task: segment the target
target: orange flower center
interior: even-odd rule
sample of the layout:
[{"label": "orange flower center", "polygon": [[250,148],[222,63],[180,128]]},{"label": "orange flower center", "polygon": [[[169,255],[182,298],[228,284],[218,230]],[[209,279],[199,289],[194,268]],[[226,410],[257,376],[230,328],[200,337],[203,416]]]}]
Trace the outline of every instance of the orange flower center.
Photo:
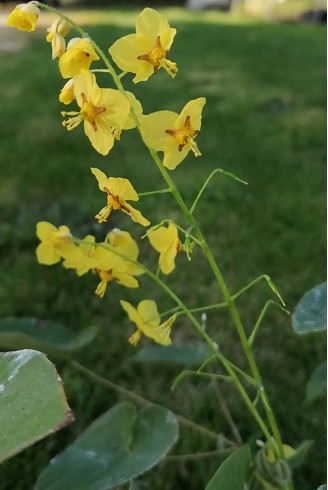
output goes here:
[{"label": "orange flower center", "polygon": [[85,119],[90,123],[95,131],[97,131],[96,117],[100,114],[107,110],[105,107],[96,107],[91,104],[87,99],[86,95],[81,92],[82,104],[80,112],[72,111],[68,112],[64,111],[60,112],[62,116],[74,116],[67,119],[68,120],[64,120],[62,124],[68,129],[66,130],[71,130],[78,126],[81,122]]},{"label": "orange flower center", "polygon": [[97,126],[95,120],[96,116],[104,112],[107,109],[104,107],[95,107],[89,102],[88,101],[84,93],[81,94],[82,100],[82,102],[81,113],[85,114],[84,117],[88,122],[90,122],[95,132],[96,130],[97,132]]},{"label": "orange flower center", "polygon": [[107,197],[108,205],[112,207],[114,210],[121,209],[128,213],[130,213],[130,209],[121,202],[119,197],[120,196],[112,194],[108,188],[104,187],[104,191],[107,193]]},{"label": "orange flower center", "polygon": [[161,44],[160,36],[157,36],[156,41],[156,45],[150,53],[143,55],[138,56],[138,59],[142,61],[146,61],[152,64],[154,68],[154,73],[157,73],[158,69],[162,66],[171,77],[174,78],[178,71],[176,63],[172,62],[167,59],[168,51],[163,48]]},{"label": "orange flower center", "polygon": [[190,123],[190,116],[188,115],[185,120],[184,124],[181,129],[176,130],[166,129],[166,133],[177,139],[178,144],[179,146],[177,150],[182,151],[183,147],[187,144],[189,145],[195,156],[201,156],[201,153],[194,139],[198,134],[199,130],[194,130]]}]

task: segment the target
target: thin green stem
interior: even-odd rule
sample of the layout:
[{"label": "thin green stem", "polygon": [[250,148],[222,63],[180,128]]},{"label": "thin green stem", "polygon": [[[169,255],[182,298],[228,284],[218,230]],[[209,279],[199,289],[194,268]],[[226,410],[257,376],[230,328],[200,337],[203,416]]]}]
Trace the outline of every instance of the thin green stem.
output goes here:
[{"label": "thin green stem", "polygon": [[170,189],[162,189],[158,190],[151,191],[139,193],[138,194],[139,197],[144,196],[154,195],[158,194],[169,193],[170,191]]},{"label": "thin green stem", "polygon": [[271,407],[261,381],[261,377],[252,352],[251,347],[248,343],[247,336],[238,313],[220,270],[208,245],[198,225],[193,216],[188,209],[186,205],[168,173],[162,164],[157,154],[154,150],[150,149],[149,150],[158,168],[169,187],[181,210],[190,223],[194,228],[202,245],[203,250],[212,269],[229,309],[239,335],[243,349],[251,369],[254,378],[258,384],[262,400],[277,446],[274,446],[274,452],[280,459],[285,459],[280,433]]},{"label": "thin green stem", "polygon": [[225,171],[220,168],[216,168],[218,169],[213,170],[209,176],[206,180],[195,199],[190,209],[190,213],[193,213],[195,209],[200,198],[208,185],[210,181],[214,176],[215,174],[220,173],[248,186],[247,182],[244,181],[240,179],[230,172]]},{"label": "thin green stem", "polygon": [[225,375],[211,373],[207,373],[191,370],[184,370],[176,377],[173,384],[171,388],[173,392],[176,389],[177,385],[181,383],[183,379],[189,376],[193,376],[200,377],[213,380],[214,379],[220,379],[231,382],[232,381],[230,377]]},{"label": "thin green stem", "polygon": [[268,300],[265,304],[251,333],[248,339],[249,344],[252,345],[255,339],[258,330],[266,314],[266,313],[270,306],[274,306],[287,314],[289,314],[288,310],[287,310],[278,303],[272,300]]}]

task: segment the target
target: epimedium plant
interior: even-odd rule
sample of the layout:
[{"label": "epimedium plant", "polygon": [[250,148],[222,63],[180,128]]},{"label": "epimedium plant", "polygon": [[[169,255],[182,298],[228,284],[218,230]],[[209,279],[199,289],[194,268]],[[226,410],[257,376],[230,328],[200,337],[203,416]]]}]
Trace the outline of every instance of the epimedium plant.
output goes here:
[{"label": "epimedium plant", "polygon": [[[104,195],[104,207],[94,216],[104,227],[104,240],[98,243],[92,234],[79,239],[66,225],[57,226],[46,221],[38,222],[36,232],[40,242],[36,251],[39,263],[50,266],[61,262],[65,269],[74,269],[79,277],[90,272],[99,277],[95,292],[101,298],[105,295],[109,284],[115,282],[128,288],[138,288],[141,276],[145,275],[171,299],[171,310],[160,312],[156,303],[148,297],[133,305],[121,298],[120,305],[136,328],[128,340],[136,346],[143,335],[160,345],[168,352],[175,347],[171,337],[172,329],[184,315],[206,346],[197,370],[184,370],[175,380],[174,387],[188,374],[230,380],[261,431],[263,441],[255,448],[226,441],[229,456],[210,480],[206,489],[244,490],[256,488],[293,490],[292,462],[298,451],[284,443],[253,352],[252,346],[267,310],[272,306],[288,313],[283,300],[269,276],[263,274],[233,294],[229,291],[219,266],[195,216],[196,207],[211,179],[218,173],[246,184],[233,174],[218,168],[208,175],[190,207],[186,203],[171,177],[173,171],[191,153],[196,157],[202,157],[196,139],[201,129],[202,113],[206,101],[203,96],[187,102],[180,112],[161,110],[145,115],[141,103],[133,93],[125,90],[121,79],[132,72],[134,83],[145,82],[160,70],[174,80],[178,72],[177,64],[170,59],[170,50],[176,34],[164,16],[150,8],[145,8],[136,20],[136,31],[116,41],[105,54],[95,41],[70,18],[50,6],[35,1],[16,6],[7,20],[8,25],[24,31],[34,31],[42,8],[59,16],[48,29],[47,40],[52,45],[52,58],[57,60],[61,76],[67,80],[59,95],[59,101],[66,106],[75,104],[73,110],[62,111],[63,125],[70,132],[83,123],[84,132],[94,149],[103,156],[107,156],[115,144],[124,144],[124,131],[135,130],[149,150],[149,155],[166,184],[166,188],[138,193],[128,178],[108,176],[98,168],[91,168],[97,186]],[[59,489],[76,490],[85,489],[102,490],[129,483],[133,487],[135,479],[163,459],[178,439],[178,422],[205,433],[206,429],[178,416],[163,407],[154,405],[101,377],[72,360],[72,367],[93,380],[116,390],[144,408],[138,413],[131,402],[118,404],[97,420],[68,448],[52,461],[51,465],[43,471],[36,485],[38,489]],[[189,307],[164,279],[175,270],[177,255],[185,252],[192,268],[192,251],[198,246],[205,256],[224,301],[201,307]],[[204,321],[199,321],[197,314],[224,308],[230,311],[248,367],[247,371],[235,364],[222,352],[215,339],[207,332]],[[262,280],[267,284],[278,300],[268,300],[248,336],[235,304],[236,300]],[[159,224],[153,223],[132,205],[144,196],[169,193],[179,206],[186,226],[182,227],[165,215]],[[135,224],[138,237],[147,238],[142,246],[154,248],[158,253],[158,269],[154,271],[139,260],[139,245],[129,232],[115,228],[109,231],[106,226],[115,211],[126,213]],[[109,74],[111,88],[99,88],[96,77],[99,71]],[[37,345],[51,356],[53,351],[44,338]],[[65,39],[71,29],[78,34],[67,43]],[[216,363],[220,363],[225,373],[212,371]],[[28,335],[38,338],[38,333],[33,326]],[[207,431],[212,438],[218,440],[218,433]],[[102,62],[101,68],[92,68],[95,61]],[[73,352],[76,346],[73,341],[67,349]],[[62,351],[56,342],[55,355]],[[118,75],[114,63],[121,71]]]}]

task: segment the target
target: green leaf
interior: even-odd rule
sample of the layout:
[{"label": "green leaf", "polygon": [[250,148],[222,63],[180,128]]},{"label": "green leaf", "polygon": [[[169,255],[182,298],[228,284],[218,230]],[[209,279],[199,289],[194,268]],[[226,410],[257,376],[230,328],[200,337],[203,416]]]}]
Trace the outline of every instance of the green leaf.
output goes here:
[{"label": "green leaf", "polygon": [[168,409],[155,405],[147,406],[138,413],[134,405],[126,402],[118,404],[93,422],[77,440],[63,452],[53,459],[50,464],[41,474],[36,485],[36,490],[107,490],[122,484],[147,471],[164,458],[177,439],[178,435],[178,426],[174,415]]},{"label": "green leaf", "polygon": [[31,350],[23,350],[0,354],[0,393],[1,397],[0,412],[1,441],[0,448],[0,462],[23,450],[37,441],[62,428],[74,420],[73,415],[67,404],[61,380],[54,366],[43,353]]},{"label": "green leaf", "polygon": [[207,344],[202,343],[186,344],[172,344],[169,346],[152,346],[146,347],[138,352],[132,359],[136,361],[149,362],[159,362],[172,363],[185,366],[201,365],[212,353]]},{"label": "green leaf", "polygon": [[327,388],[327,364],[328,363],[324,362],[317,367],[312,374],[308,383],[306,387],[306,399],[309,401],[317,398],[321,396],[324,396]]},{"label": "green leaf", "polygon": [[205,490],[244,490],[250,463],[250,450],[248,445],[244,445],[232,453],[223,463],[218,469],[210,481],[207,485]]},{"label": "green leaf", "polygon": [[327,283],[323,283],[306,292],[297,305],[292,316],[292,325],[295,332],[299,334],[304,334],[326,330],[327,328]]},{"label": "green leaf", "polygon": [[0,320],[0,348],[5,349],[12,350],[28,348],[38,350],[55,357],[66,357],[90,343],[96,336],[99,330],[95,327],[90,327],[77,334],[74,333],[61,324],[29,317],[22,318],[9,317]]},{"label": "green leaf", "polygon": [[316,490],[327,490],[327,485],[325,484],[326,485],[322,485]]}]

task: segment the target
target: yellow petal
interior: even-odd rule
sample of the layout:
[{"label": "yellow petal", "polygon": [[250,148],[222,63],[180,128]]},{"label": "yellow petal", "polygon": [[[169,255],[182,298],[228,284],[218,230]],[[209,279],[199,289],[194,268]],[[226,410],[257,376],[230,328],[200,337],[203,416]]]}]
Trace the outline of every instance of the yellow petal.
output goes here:
[{"label": "yellow petal", "polygon": [[97,130],[95,130],[91,124],[86,119],[84,122],[84,131],[92,145],[99,154],[106,156],[112,148],[114,144],[114,138],[112,133],[109,128],[101,124],[97,123]]},{"label": "yellow petal", "polygon": [[152,64],[147,61],[140,61],[138,68],[136,72],[136,76],[132,79],[134,83],[139,83],[139,82],[148,80],[149,77],[154,74],[154,68]]},{"label": "yellow petal", "polygon": [[161,46],[167,51],[170,50],[172,44],[177,31],[173,28],[169,28],[162,32],[160,35]]},{"label": "yellow petal", "polygon": [[118,282],[120,284],[130,288],[137,288],[139,285],[138,281],[131,275],[126,273],[117,273],[116,275],[115,273],[115,278]]},{"label": "yellow petal", "polygon": [[67,50],[59,60],[59,67],[61,74],[63,78],[71,78],[77,75],[86,70],[89,70],[92,61],[100,59],[95,51],[91,42],[89,38],[74,38],[67,44]]},{"label": "yellow petal", "polygon": [[83,104],[82,95],[83,92],[87,100],[90,100],[92,96],[96,93],[97,95],[97,90],[100,91],[100,89],[97,84],[95,75],[87,70],[82,73],[78,75],[74,76],[73,81],[74,91],[77,102],[80,108]]},{"label": "yellow petal", "polygon": [[74,83],[73,79],[70,79],[64,86],[61,90],[59,97],[59,101],[65,104],[66,105],[71,103],[76,97],[75,98],[74,87]]},{"label": "yellow petal", "polygon": [[128,179],[122,178],[117,178],[111,177],[108,179],[109,185],[109,189],[111,193],[115,196],[119,196],[121,199],[134,201],[138,201],[139,197],[137,193]]},{"label": "yellow petal", "polygon": [[177,248],[175,244],[172,244],[166,251],[160,254],[159,261],[159,265],[162,272],[167,275],[171,273],[174,270],[175,266],[175,258],[177,254]]},{"label": "yellow petal", "polygon": [[142,61],[137,58],[140,56],[146,54],[143,47],[140,47],[137,43],[136,38],[136,34],[130,34],[119,39],[109,48],[109,52],[117,66],[123,71],[137,73],[139,66]]},{"label": "yellow petal", "polygon": [[40,243],[36,249],[37,259],[40,264],[48,265],[52,265],[60,261],[61,258],[59,253],[57,252],[55,247],[50,244],[46,243]]},{"label": "yellow petal", "polygon": [[50,240],[52,233],[57,232],[58,230],[54,225],[50,223],[45,221],[42,221],[37,223],[36,236],[42,241],[46,241]]},{"label": "yellow petal", "polygon": [[153,336],[152,338],[158,343],[166,346],[171,344],[172,342],[170,338],[171,330],[174,321],[175,321],[176,317],[175,315],[171,317],[170,317],[167,321],[157,327],[153,332]]},{"label": "yellow petal", "polygon": [[175,128],[180,129],[184,124],[187,116],[190,116],[190,124],[194,130],[199,130],[201,127],[202,110],[207,100],[203,97],[201,97],[190,101],[185,105],[180,114],[176,122]]},{"label": "yellow petal", "polygon": [[130,205],[126,203],[125,202],[126,206],[125,207],[129,210],[127,211],[123,208],[122,207],[122,211],[129,215],[134,222],[141,224],[141,225],[146,227],[150,225],[150,221],[143,216],[140,211],[136,209]]},{"label": "yellow petal", "polygon": [[108,177],[106,176],[104,172],[103,172],[97,168],[91,167],[91,171],[95,176],[97,180],[99,185],[99,189],[103,192],[105,188],[109,188],[110,185]]},{"label": "yellow petal", "polygon": [[180,150],[179,149],[178,143],[175,138],[171,136],[172,140],[164,152],[163,165],[170,170],[174,170],[184,159],[187,155],[190,150],[190,144],[183,145],[185,146]]},{"label": "yellow petal", "polygon": [[155,46],[156,39],[161,33],[170,29],[169,23],[165,17],[155,10],[147,7],[141,13],[138,17],[136,23],[136,30],[137,42],[139,37],[148,39],[153,43],[151,48]]},{"label": "yellow petal", "polygon": [[96,107],[103,107],[107,109],[96,117],[96,122],[101,121],[101,123],[110,127],[114,127],[120,129],[124,128],[129,116],[131,106],[129,100],[124,96],[117,90],[111,89],[100,89],[97,87],[100,92],[98,97],[94,99],[92,95],[91,99],[91,103]]},{"label": "yellow petal", "polygon": [[160,253],[165,251],[173,244],[178,243],[178,232],[176,227],[173,223],[169,223],[168,227],[162,226],[155,230],[150,230],[146,233],[152,246]]},{"label": "yellow petal", "polygon": [[176,121],[179,116],[175,112],[169,111],[159,111],[149,115],[141,116],[141,133],[143,140],[147,146],[156,150],[157,151],[164,151],[170,145],[175,138],[165,132],[166,130],[175,128]]},{"label": "yellow petal", "polygon": [[144,323],[148,324],[151,327],[157,327],[160,323],[160,316],[158,312],[157,306],[155,301],[151,300],[142,300],[138,305],[137,310],[139,315]]},{"label": "yellow petal", "polygon": [[121,300],[120,303],[123,309],[125,310],[128,315],[130,320],[135,323],[138,327],[142,324],[142,320],[136,309],[129,303],[123,300]]}]

